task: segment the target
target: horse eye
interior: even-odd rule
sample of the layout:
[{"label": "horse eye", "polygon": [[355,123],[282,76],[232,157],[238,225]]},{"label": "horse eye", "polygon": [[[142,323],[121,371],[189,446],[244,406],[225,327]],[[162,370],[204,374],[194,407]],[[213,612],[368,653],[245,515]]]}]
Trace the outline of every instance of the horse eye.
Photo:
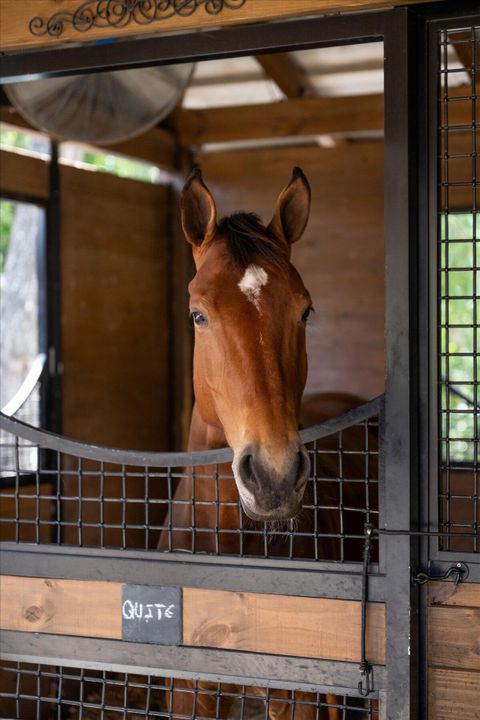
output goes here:
[{"label": "horse eye", "polygon": [[203,313],[199,311],[191,311],[191,316],[195,325],[198,326],[204,326],[208,325],[208,319]]},{"label": "horse eye", "polygon": [[313,306],[309,306],[304,312],[302,316],[302,322],[305,323],[306,323],[310,315],[313,310]]}]

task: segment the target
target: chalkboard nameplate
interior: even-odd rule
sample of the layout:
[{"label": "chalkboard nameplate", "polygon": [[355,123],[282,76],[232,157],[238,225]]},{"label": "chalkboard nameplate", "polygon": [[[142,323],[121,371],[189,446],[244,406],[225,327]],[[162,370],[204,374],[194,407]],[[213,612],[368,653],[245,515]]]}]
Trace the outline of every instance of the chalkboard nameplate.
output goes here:
[{"label": "chalkboard nameplate", "polygon": [[122,595],[122,639],[127,641],[149,643],[165,645],[180,645],[182,640],[182,601],[181,588],[175,587],[170,587],[134,585],[124,585]]}]

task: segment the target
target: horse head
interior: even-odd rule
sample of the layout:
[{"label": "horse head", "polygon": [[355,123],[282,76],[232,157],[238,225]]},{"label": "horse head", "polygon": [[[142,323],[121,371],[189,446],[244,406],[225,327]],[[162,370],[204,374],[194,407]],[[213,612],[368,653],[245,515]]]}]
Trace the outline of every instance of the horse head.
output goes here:
[{"label": "horse head", "polygon": [[196,274],[189,286],[191,313],[195,328],[194,367],[194,385],[197,408],[203,422],[222,431],[234,453],[233,470],[243,508],[251,519],[265,521],[289,519],[295,516],[300,508],[310,468],[307,452],[301,441],[298,430],[300,405],[307,374],[305,327],[311,308],[311,299],[290,259],[292,244],[300,239],[307,223],[310,204],[310,188],[302,170],[294,168],[290,182],[279,195],[271,222],[266,226],[252,213],[237,213],[218,221],[215,202],[198,169],[191,174],[183,190],[181,200],[181,221],[186,238],[192,245]]}]

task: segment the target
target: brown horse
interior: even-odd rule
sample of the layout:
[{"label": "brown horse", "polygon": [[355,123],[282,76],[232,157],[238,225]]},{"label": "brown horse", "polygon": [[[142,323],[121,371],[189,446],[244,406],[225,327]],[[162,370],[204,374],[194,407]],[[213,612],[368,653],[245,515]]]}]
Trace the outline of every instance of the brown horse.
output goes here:
[{"label": "brown horse", "polygon": [[[245,536],[238,531],[243,521],[237,499],[254,527],[265,521],[285,521],[295,517],[300,510],[310,471],[308,454],[300,438],[301,404],[307,373],[305,327],[312,308],[311,298],[290,259],[292,244],[301,238],[307,223],[310,205],[310,188],[302,171],[295,167],[290,182],[279,196],[270,225],[264,226],[254,214],[237,213],[218,222],[214,200],[197,169],[188,178],[181,197],[181,221],[186,238],[191,245],[197,273],[189,286],[191,315],[195,326],[194,372],[195,405],[190,428],[189,451],[230,446],[234,453],[232,468],[223,465],[214,479],[210,468],[196,468],[197,483],[185,476],[177,486],[168,521],[174,530],[162,532],[158,548],[227,554],[259,554],[260,533]],[[176,681],[169,703],[172,712],[216,717],[216,696],[196,695],[197,710],[192,709],[193,694],[181,690],[191,687],[188,681]],[[318,422],[342,413],[361,402],[358,397],[327,395],[310,401],[305,411],[308,422]],[[325,717],[335,720],[342,712],[334,708],[327,710],[300,704],[294,709],[297,720]],[[291,717],[291,709],[282,691],[272,691],[269,709],[270,718]],[[281,542],[270,550],[273,555],[288,555],[288,548]],[[223,698],[219,716],[227,717],[229,702]],[[308,546],[299,556],[312,557]],[[329,548],[325,557],[335,558],[334,549]]]}]

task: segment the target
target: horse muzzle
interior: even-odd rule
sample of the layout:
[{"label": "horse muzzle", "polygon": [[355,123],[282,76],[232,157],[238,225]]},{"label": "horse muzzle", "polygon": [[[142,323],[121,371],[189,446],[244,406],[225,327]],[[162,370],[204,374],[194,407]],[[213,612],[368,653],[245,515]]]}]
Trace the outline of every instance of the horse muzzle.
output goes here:
[{"label": "horse muzzle", "polygon": [[275,465],[273,464],[271,453],[266,452],[261,446],[248,445],[234,458],[233,469],[244,511],[252,520],[261,521],[289,520],[296,517],[300,509],[306,485],[310,472],[310,463],[307,451],[302,444],[295,443],[285,448],[279,462],[277,453]]}]

